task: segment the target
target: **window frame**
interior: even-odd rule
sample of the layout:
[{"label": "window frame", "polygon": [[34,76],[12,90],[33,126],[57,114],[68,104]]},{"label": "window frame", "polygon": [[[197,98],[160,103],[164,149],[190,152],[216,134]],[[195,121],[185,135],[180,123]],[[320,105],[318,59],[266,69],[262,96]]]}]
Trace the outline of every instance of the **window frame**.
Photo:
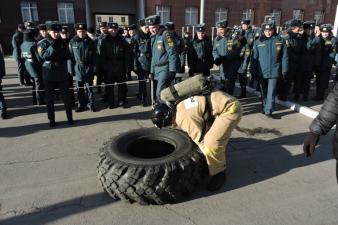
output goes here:
[{"label": "window frame", "polygon": [[[75,22],[75,18],[74,3],[72,2],[57,2],[57,6],[58,18],[59,22],[63,24],[74,24]],[[65,18],[64,22],[61,18],[60,12],[61,10],[63,14],[64,12]],[[71,10],[72,14],[71,16],[68,14],[70,9]],[[70,7],[68,8],[69,5],[73,6],[70,8]],[[64,7],[61,7],[63,3]]]},{"label": "window frame", "polygon": [[[22,19],[23,22],[30,21],[37,22],[39,21],[38,6],[37,2],[35,1],[20,1],[20,8]],[[29,18],[25,18],[26,14],[24,17],[24,9],[29,11],[26,12],[29,12]],[[28,6],[24,6],[25,2]],[[36,16],[35,14],[36,12]]]},{"label": "window frame", "polygon": [[[163,24],[169,22],[171,17],[171,7],[167,5],[156,5],[155,8],[156,15],[159,15],[161,19],[161,24]],[[164,18],[164,13],[168,13],[168,18]],[[163,10],[165,9],[168,9],[168,11]],[[169,20],[167,21],[163,20],[165,19]],[[161,6],[161,10],[160,8]]]}]

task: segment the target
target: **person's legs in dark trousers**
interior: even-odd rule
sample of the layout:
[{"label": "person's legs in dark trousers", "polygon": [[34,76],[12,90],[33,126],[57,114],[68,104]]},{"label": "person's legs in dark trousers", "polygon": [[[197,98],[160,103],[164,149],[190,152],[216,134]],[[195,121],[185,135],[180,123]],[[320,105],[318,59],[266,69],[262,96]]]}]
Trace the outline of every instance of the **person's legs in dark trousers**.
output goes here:
[{"label": "person's legs in dark trousers", "polygon": [[261,95],[262,109],[262,113],[265,114],[265,108],[267,96],[268,84],[268,79],[266,79],[262,78],[260,81],[260,89]]},{"label": "person's legs in dark trousers", "polygon": [[146,99],[147,95],[146,86],[146,80],[145,80],[147,76],[149,73],[147,71],[141,70],[138,72],[139,88],[139,98],[143,106],[145,106]]},{"label": "person's legs in dark trousers", "polygon": [[36,82],[37,78],[32,78],[33,82],[32,83],[32,103],[33,105],[37,105],[38,104],[37,97],[38,93],[36,85]]},{"label": "person's legs in dark trousers", "polygon": [[118,85],[118,105],[120,106],[124,106],[126,103],[127,84],[123,82],[126,82],[126,78],[124,74],[121,74],[116,77]]},{"label": "person's legs in dark trousers", "polygon": [[171,77],[168,73],[167,71],[161,71],[156,77],[157,82],[156,89],[156,99],[159,100],[160,100],[160,94],[162,90],[170,86],[172,81],[173,81],[174,77]]},{"label": "person's legs in dark trousers", "polygon": [[277,79],[268,79],[268,83],[266,99],[264,111],[266,115],[271,115],[274,110],[275,101],[276,93]]},{"label": "person's legs in dark trousers", "polygon": [[299,96],[303,91],[303,87],[304,83],[302,82],[306,79],[303,78],[303,73],[300,71],[298,69],[296,73],[294,73],[294,101],[298,101],[299,100]]},{"label": "person's legs in dark trousers", "polygon": [[20,84],[23,85],[27,85],[25,86],[32,85],[31,78],[29,74],[27,72],[25,66],[25,61],[21,59],[17,61],[18,69],[17,67],[18,72],[18,76]]},{"label": "person's legs in dark trousers", "polygon": [[102,71],[98,71],[100,72],[97,72],[96,76],[97,78],[96,83],[97,87],[96,89],[96,93],[101,93],[102,91],[101,84],[102,86],[103,79],[103,75]]},{"label": "person's legs in dark trousers", "polygon": [[113,108],[115,106],[114,97],[114,84],[116,81],[114,75],[115,74],[109,74],[109,76],[106,76],[106,85],[105,92],[108,103],[109,108]]},{"label": "person's legs in dark trousers", "polygon": [[37,103],[39,105],[44,105],[45,103],[45,97],[44,84],[42,78],[43,77],[37,77],[39,78],[34,78],[33,82],[35,83],[35,87]]},{"label": "person's legs in dark trousers", "polygon": [[58,82],[63,101],[65,108],[67,119],[69,124],[71,125],[73,124],[72,107],[71,98],[69,90],[69,82],[67,79],[66,81]]},{"label": "person's legs in dark trousers", "polygon": [[84,87],[84,82],[80,81],[78,81],[76,82],[77,86],[77,93],[78,103],[79,101],[78,106],[78,110],[77,108],[76,112],[84,111],[86,108],[86,102]]},{"label": "person's legs in dark trousers", "polygon": [[69,80],[68,78],[69,86],[70,100],[73,108],[74,105],[75,107],[75,96],[74,89],[73,78],[69,73]]},{"label": "person's legs in dark trousers", "polygon": [[303,72],[302,75],[302,79],[301,83],[303,86],[303,101],[307,101],[308,99],[310,88],[311,82],[312,72]]},{"label": "person's legs in dark trousers", "polygon": [[238,74],[238,77],[241,89],[241,95],[238,97],[242,98],[245,98],[246,96],[246,92],[247,80],[247,76],[246,72],[242,74]]},{"label": "person's legs in dark trousers", "polygon": [[55,117],[54,100],[54,90],[56,86],[57,86],[55,82],[48,81],[44,81],[45,90],[46,106],[47,110],[48,118],[50,122],[50,126],[55,126]]},{"label": "person's legs in dark trousers", "polygon": [[329,67],[321,70],[319,78],[319,86],[317,92],[317,100],[323,100],[324,98],[325,92],[328,87],[330,75],[331,68]]},{"label": "person's legs in dark trousers", "polygon": [[6,102],[4,98],[1,82],[1,79],[0,82],[0,115],[2,119],[7,119],[7,107]]}]

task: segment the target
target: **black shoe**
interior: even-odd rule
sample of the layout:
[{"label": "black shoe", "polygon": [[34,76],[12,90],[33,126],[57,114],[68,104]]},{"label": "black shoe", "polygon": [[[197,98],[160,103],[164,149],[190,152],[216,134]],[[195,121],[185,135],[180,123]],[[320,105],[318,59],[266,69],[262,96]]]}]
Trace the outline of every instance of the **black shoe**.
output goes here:
[{"label": "black shoe", "polygon": [[38,102],[37,101],[33,101],[32,104],[33,105],[38,105]]},{"label": "black shoe", "polygon": [[212,176],[206,187],[207,190],[210,191],[215,191],[220,189],[224,184],[226,180],[226,174],[225,172],[221,172],[217,174],[213,176]]},{"label": "black shoe", "polygon": [[315,97],[311,100],[318,101],[323,101],[324,100],[323,97],[315,96],[317,97]]},{"label": "black shoe", "polygon": [[50,120],[49,123],[49,127],[51,127],[51,128],[56,126],[56,124],[54,120]]},{"label": "black shoe", "polygon": [[278,96],[278,99],[282,101],[287,101],[287,97],[285,96]]},{"label": "black shoe", "polygon": [[73,119],[69,119],[68,121],[68,125],[74,125],[74,120]]},{"label": "black shoe", "polygon": [[8,119],[8,117],[7,112],[3,112],[1,115],[1,118],[4,119]]},{"label": "black shoe", "polygon": [[115,107],[115,105],[113,104],[111,105],[110,106],[109,104],[108,109],[114,109]]},{"label": "black shoe", "polygon": [[79,108],[74,111],[78,113],[81,112],[83,112],[87,109],[83,107],[79,107]]},{"label": "black shoe", "polygon": [[44,105],[45,105],[47,104],[43,101],[39,101],[38,104],[39,106]]},{"label": "black shoe", "polygon": [[308,97],[307,96],[303,96],[303,101],[308,101]]},{"label": "black shoe", "polygon": [[276,116],[271,113],[269,114],[265,114],[267,118],[272,119],[278,119]]},{"label": "black shoe", "polygon": [[125,101],[119,101],[118,103],[118,107],[124,107],[125,105]]}]

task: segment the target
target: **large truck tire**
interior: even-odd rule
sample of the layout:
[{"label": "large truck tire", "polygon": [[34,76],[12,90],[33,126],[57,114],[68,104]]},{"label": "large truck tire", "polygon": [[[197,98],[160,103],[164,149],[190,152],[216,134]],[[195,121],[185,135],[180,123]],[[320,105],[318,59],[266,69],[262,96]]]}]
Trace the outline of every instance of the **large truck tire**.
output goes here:
[{"label": "large truck tire", "polygon": [[192,192],[197,184],[199,184],[207,174],[207,165],[204,157],[197,147],[185,133],[179,130],[173,129],[141,128],[141,129],[129,131],[111,139],[100,151],[97,167],[98,169],[98,177],[105,191],[114,199],[119,199],[130,202],[137,202],[141,204],[157,204],[159,205],[176,201],[180,199],[185,195]]}]

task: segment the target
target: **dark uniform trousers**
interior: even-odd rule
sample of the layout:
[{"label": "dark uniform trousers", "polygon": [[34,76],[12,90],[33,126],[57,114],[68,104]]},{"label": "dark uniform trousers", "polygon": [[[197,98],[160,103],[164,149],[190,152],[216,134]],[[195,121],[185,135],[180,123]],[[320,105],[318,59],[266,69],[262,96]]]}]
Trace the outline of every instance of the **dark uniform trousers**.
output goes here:
[{"label": "dark uniform trousers", "polygon": [[138,70],[137,72],[139,83],[139,90],[140,98],[143,98],[147,96],[146,85],[146,79],[148,78],[149,72],[150,71],[146,71],[142,69]]},{"label": "dark uniform trousers", "polygon": [[155,74],[154,83],[154,90],[156,90],[156,95],[155,93],[154,99],[158,100],[159,101],[161,99],[160,96],[161,91],[166,88],[170,86],[172,81],[174,80],[175,76],[171,76],[169,72],[165,70],[162,71]]},{"label": "dark uniform trousers", "polygon": [[262,78],[261,80],[260,78],[261,91],[261,95],[263,96],[262,100],[263,106],[263,112],[266,114],[270,114],[273,112],[275,103],[276,91],[277,83],[278,79],[274,78],[267,78],[269,79]]},{"label": "dark uniform trousers", "polygon": [[3,90],[2,91],[1,79],[0,82],[0,115],[5,114],[7,110],[7,106],[5,101],[4,96],[2,92]]},{"label": "dark uniform trousers", "polygon": [[45,79],[44,83],[45,87],[46,101],[48,117],[49,120],[55,120],[54,98],[54,93],[55,89],[59,88],[61,93],[65,108],[67,117],[68,120],[72,120],[72,108],[70,96],[68,80],[62,81],[46,81]]},{"label": "dark uniform trousers", "polygon": [[125,74],[123,74],[117,73],[113,71],[105,77],[106,88],[106,92],[108,100],[108,104],[111,106],[113,106],[115,102],[114,101],[114,89],[115,83],[119,83],[117,84],[118,90],[118,102],[125,101],[126,99],[126,83],[123,83],[126,81],[126,77]]},{"label": "dark uniform trousers", "polygon": [[39,78],[31,78],[33,81],[32,90],[33,104],[38,104],[40,105],[45,104],[45,93],[44,86],[43,82],[42,77],[37,77]]}]

